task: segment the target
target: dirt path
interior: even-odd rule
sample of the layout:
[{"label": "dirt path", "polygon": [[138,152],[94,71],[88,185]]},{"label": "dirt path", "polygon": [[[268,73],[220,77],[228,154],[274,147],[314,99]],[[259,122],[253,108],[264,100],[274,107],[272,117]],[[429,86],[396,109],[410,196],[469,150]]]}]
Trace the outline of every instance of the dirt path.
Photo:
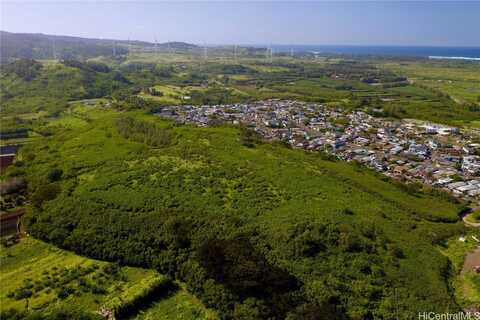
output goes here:
[{"label": "dirt path", "polygon": [[476,206],[476,205],[469,209],[469,211],[462,216],[462,219],[465,224],[466,225],[472,227],[480,228],[480,223],[471,222],[467,220],[467,218],[477,211],[480,210],[480,206]]},{"label": "dirt path", "polygon": [[475,266],[479,266],[480,264],[480,246],[473,251],[468,254],[467,255],[464,262],[461,272],[462,275],[466,273],[466,272],[473,271]]},{"label": "dirt path", "polygon": [[467,220],[467,216],[468,218],[471,214],[471,213],[466,215],[462,218],[464,223],[468,226],[480,228],[480,223],[474,223]]}]

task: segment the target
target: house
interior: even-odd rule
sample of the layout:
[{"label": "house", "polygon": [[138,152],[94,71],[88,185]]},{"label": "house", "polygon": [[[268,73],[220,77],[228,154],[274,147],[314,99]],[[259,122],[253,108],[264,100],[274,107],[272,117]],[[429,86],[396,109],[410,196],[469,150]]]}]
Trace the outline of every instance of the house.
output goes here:
[{"label": "house", "polygon": [[14,161],[18,150],[22,145],[20,144],[17,144],[13,145],[8,145],[0,146],[0,169],[4,169],[11,165]]},{"label": "house", "polygon": [[457,190],[464,193],[465,192],[466,192],[478,189],[478,187],[474,185],[472,185],[466,184],[466,185],[456,188],[456,190]]},{"label": "house", "polygon": [[1,155],[0,156],[0,170],[3,169],[7,168],[9,166],[14,162],[16,154],[3,154]]},{"label": "house", "polygon": [[10,145],[6,145],[0,146],[0,155],[15,154],[16,154],[18,150],[22,145],[20,144],[12,144]]},{"label": "house", "polygon": [[23,231],[21,219],[25,212],[25,209],[20,209],[14,212],[0,212],[0,237],[15,235],[19,235]]},{"label": "house", "polygon": [[480,174],[480,156],[465,156],[464,158],[463,156],[462,167],[462,171],[465,173],[472,175],[476,175]]},{"label": "house", "polygon": [[458,181],[460,182],[454,182],[447,185],[446,186],[448,189],[452,190],[456,189],[465,185],[466,183],[462,181]]},{"label": "house", "polygon": [[450,183],[454,181],[453,180],[452,178],[440,178],[442,179],[438,179],[436,183],[436,184],[441,185],[445,185]]},{"label": "house", "polygon": [[421,144],[417,144],[413,143],[409,146],[408,151],[409,153],[421,158],[426,158],[430,155],[430,151],[427,146]]}]

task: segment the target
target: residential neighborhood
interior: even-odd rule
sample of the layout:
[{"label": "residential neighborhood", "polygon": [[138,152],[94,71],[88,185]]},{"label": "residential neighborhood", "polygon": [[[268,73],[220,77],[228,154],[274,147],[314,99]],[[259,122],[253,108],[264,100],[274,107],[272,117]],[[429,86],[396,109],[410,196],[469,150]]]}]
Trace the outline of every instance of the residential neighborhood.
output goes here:
[{"label": "residential neighborhood", "polygon": [[235,124],[242,124],[254,130],[266,139],[287,141],[292,147],[313,151],[322,151],[347,161],[356,161],[388,176],[406,182],[418,182],[443,189],[456,196],[475,203],[480,201],[480,141],[477,133],[464,131],[454,127],[415,120],[396,120],[374,117],[362,111],[348,111],[319,104],[294,101],[269,100],[245,104],[192,106],[188,105],[165,107],[155,115],[173,119],[181,123],[193,123],[204,127],[219,121]]}]

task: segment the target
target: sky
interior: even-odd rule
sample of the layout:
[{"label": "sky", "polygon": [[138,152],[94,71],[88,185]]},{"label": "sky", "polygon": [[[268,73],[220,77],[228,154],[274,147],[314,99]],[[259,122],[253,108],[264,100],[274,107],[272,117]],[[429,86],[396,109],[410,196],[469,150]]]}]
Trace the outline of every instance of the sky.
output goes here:
[{"label": "sky", "polygon": [[54,2],[37,1],[33,2],[0,0],[0,30],[12,32],[39,33],[97,38],[142,40],[147,41],[181,41],[199,44],[297,44],[354,45],[404,45],[427,46],[480,46],[480,1],[423,1],[419,2],[403,1],[264,1],[260,2],[246,1],[219,1],[195,2],[177,1],[168,2],[152,1],[92,1],[74,2],[70,1]]}]

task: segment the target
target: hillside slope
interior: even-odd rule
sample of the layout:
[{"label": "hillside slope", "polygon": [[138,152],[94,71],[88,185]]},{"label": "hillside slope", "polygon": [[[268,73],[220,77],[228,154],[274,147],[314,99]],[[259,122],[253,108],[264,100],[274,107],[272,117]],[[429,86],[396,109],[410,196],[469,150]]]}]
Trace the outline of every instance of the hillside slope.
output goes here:
[{"label": "hillside slope", "polygon": [[[424,310],[458,311],[448,283],[450,268],[448,260],[436,247],[446,238],[460,232],[464,226],[458,221],[458,205],[436,195],[407,190],[355,165],[323,159],[319,154],[310,154],[269,143],[257,142],[253,149],[241,145],[241,131],[233,127],[201,128],[175,125],[141,113],[119,113],[93,110],[88,112],[90,120],[81,126],[67,129],[59,127],[51,139],[23,148],[22,156],[36,207],[30,217],[30,233],[55,244],[89,256],[135,266],[152,267],[186,282],[189,291],[198,296],[207,307],[215,307],[223,317],[260,319],[271,318],[305,319],[321,313],[325,319],[353,318],[411,319]],[[53,169],[63,170],[60,181],[48,179]]]}]

